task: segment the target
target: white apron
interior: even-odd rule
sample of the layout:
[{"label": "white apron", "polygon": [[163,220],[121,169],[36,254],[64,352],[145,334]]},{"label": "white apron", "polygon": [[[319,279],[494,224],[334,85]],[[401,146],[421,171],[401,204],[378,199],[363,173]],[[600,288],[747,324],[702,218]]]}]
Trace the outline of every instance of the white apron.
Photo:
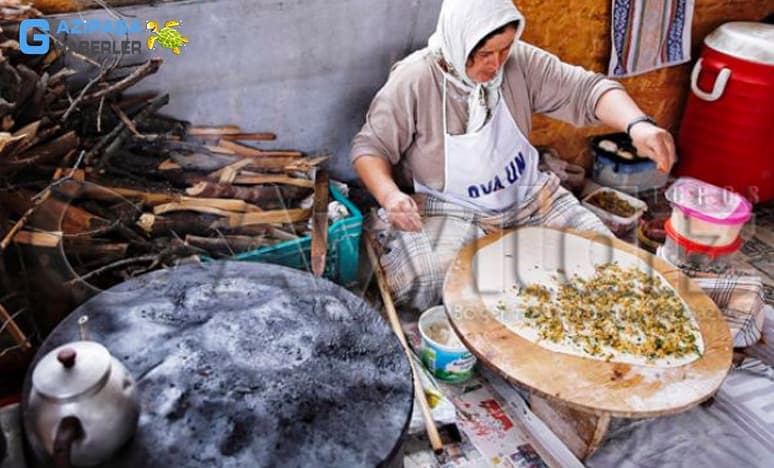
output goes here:
[{"label": "white apron", "polygon": [[490,120],[476,132],[459,135],[450,135],[447,130],[446,102],[447,98],[447,83],[444,77],[442,115],[445,144],[445,178],[443,192],[438,192],[414,180],[416,192],[430,194],[444,200],[478,210],[490,212],[500,212],[521,203],[534,191],[546,182],[546,175],[538,171],[538,152],[523,135],[505,104],[505,99],[501,97]]}]

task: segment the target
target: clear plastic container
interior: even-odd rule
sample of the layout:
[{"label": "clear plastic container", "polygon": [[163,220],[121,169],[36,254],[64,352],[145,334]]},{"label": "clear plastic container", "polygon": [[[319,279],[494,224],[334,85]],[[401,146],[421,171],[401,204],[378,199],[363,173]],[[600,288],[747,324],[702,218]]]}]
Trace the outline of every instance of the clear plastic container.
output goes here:
[{"label": "clear plastic container", "polygon": [[731,265],[731,260],[733,256],[740,248],[742,244],[742,238],[738,237],[728,245],[722,246],[715,246],[699,244],[680,235],[669,220],[665,223],[666,239],[662,253],[664,258],[679,268],[714,273],[724,273]]},{"label": "clear plastic container", "polygon": [[675,232],[684,238],[702,245],[718,247],[729,245],[737,239],[742,229],[751,216],[752,208],[750,202],[740,195],[716,186],[688,177],[677,179],[666,192],[665,196],[673,206],[672,214],[670,220]]},{"label": "clear plastic container", "polygon": [[[607,187],[603,187],[593,191],[584,197],[581,202],[581,204],[597,215],[610,230],[617,236],[622,236],[626,234],[636,226],[639,219],[647,209],[646,203],[632,196],[617,190]],[[599,193],[605,193],[605,192],[613,194],[627,203],[635,209],[634,214],[626,217],[620,216],[589,202],[589,200]]]}]

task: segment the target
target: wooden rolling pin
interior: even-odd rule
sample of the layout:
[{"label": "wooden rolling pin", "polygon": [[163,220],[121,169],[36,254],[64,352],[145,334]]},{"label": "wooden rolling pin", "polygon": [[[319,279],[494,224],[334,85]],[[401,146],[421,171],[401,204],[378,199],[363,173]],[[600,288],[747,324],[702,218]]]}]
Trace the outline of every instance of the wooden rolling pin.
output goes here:
[{"label": "wooden rolling pin", "polygon": [[366,248],[369,259],[375,274],[377,283],[384,305],[385,310],[392,329],[398,338],[405,352],[412,371],[414,385],[415,397],[421,409],[425,424],[426,430],[431,446],[436,454],[443,451],[443,444],[439,432],[435,425],[427,399],[412,356],[412,352],[408,345],[397,315],[390,293],[387,289],[385,277],[375,252],[371,243],[372,239],[366,239]]}]

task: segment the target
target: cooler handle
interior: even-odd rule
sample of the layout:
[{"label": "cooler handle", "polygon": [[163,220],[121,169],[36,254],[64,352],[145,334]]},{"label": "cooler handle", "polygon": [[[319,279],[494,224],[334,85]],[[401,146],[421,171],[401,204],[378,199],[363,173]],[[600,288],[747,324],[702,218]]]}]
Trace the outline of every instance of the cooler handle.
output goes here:
[{"label": "cooler handle", "polygon": [[723,67],[720,71],[716,79],[711,93],[703,92],[698,86],[698,79],[701,69],[702,59],[699,58],[693,68],[691,76],[691,88],[694,94],[701,99],[712,102],[718,100],[724,92],[726,85],[731,74],[731,70],[729,68]]}]

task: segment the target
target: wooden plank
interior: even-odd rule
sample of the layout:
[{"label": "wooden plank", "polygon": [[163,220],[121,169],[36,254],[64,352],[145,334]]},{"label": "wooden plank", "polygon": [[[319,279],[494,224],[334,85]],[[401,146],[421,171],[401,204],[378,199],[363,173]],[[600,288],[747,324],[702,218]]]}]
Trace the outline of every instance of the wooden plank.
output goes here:
[{"label": "wooden plank", "polygon": [[230,215],[228,221],[228,227],[232,228],[260,224],[291,224],[296,222],[305,221],[309,219],[312,213],[312,209],[289,209],[287,210],[272,210],[257,212],[234,214]]},{"label": "wooden plank", "polygon": [[551,402],[534,394],[530,394],[529,402],[532,412],[541,419],[573,453],[579,460],[584,460],[591,456],[605,438],[611,417],[607,414],[601,415],[596,415],[575,410],[556,402]]},{"label": "wooden plank", "polygon": [[369,260],[380,292],[388,322],[402,346],[410,365],[414,383],[414,397],[421,410],[428,438],[435,453],[441,453],[443,449],[443,443],[433,418],[416,366],[413,355],[403,331],[390,293],[388,289],[385,276],[375,252],[370,239],[366,239],[366,248]]},{"label": "wooden plank", "polygon": [[329,178],[327,171],[323,170],[318,170],[315,175],[314,203],[313,208],[311,240],[311,265],[312,271],[316,276],[321,277],[324,273],[327,249],[328,219],[328,210]]},{"label": "wooden plank", "polygon": [[[676,413],[694,407],[714,394],[724,379],[731,364],[732,344],[728,326],[721,312],[709,297],[678,269],[644,251],[619,240],[568,229],[561,230],[542,227],[526,227],[517,230],[494,233],[464,247],[452,266],[445,282],[444,297],[452,324],[466,346],[485,364],[496,369],[509,380],[528,388],[537,395],[587,413],[617,417],[650,417]],[[690,363],[673,367],[656,367],[651,365],[620,363],[552,351],[523,337],[509,328],[485,305],[479,288],[481,275],[518,274],[530,265],[521,266],[519,262],[531,263],[537,254],[542,265],[553,255],[562,255],[564,251],[574,262],[581,258],[593,264],[609,261],[606,256],[620,252],[642,261],[665,279],[683,299],[697,321],[704,345],[703,355]],[[490,245],[489,255],[500,255],[500,261],[475,255]],[[505,280],[496,287],[510,287]]]},{"label": "wooden plank", "polygon": [[220,147],[233,151],[233,153],[240,156],[254,158],[269,157],[303,158],[303,153],[296,151],[287,151],[263,150],[227,140],[222,140],[218,143]]},{"label": "wooden plank", "polygon": [[62,232],[50,232],[38,231],[20,230],[13,238],[13,242],[19,244],[31,245],[33,246],[50,248],[57,247],[61,241],[62,237]]},{"label": "wooden plank", "polygon": [[282,184],[300,187],[313,188],[315,183],[312,180],[300,178],[295,178],[282,175],[251,175],[242,173],[242,175],[237,175],[232,184],[247,185],[274,184]]},{"label": "wooden plank", "polygon": [[250,133],[246,133],[226,134],[221,137],[222,140],[238,141],[242,140],[247,141],[251,140],[258,141],[271,141],[276,139],[276,134],[269,132],[254,132]]},{"label": "wooden plank", "polygon": [[223,126],[195,126],[190,128],[187,133],[192,136],[218,136],[230,134],[237,134],[241,133],[240,127],[235,125],[225,125]]}]

